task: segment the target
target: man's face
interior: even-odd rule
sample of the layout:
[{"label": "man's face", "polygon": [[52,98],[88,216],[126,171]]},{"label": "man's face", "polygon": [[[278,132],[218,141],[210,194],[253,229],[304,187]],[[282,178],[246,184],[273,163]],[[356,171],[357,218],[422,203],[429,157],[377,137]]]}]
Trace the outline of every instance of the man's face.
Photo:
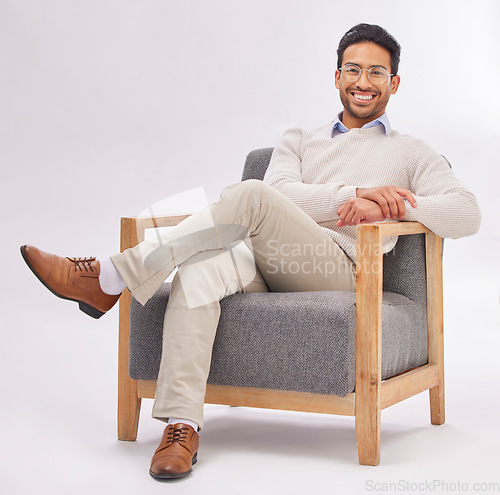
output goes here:
[{"label": "man's face", "polygon": [[[335,74],[335,85],[339,92],[341,101],[344,107],[342,121],[347,128],[359,127],[375,119],[384,113],[391,94],[395,94],[398,88],[400,80],[399,76],[389,77],[383,84],[374,84],[369,80],[367,71],[362,71],[360,77],[357,82],[346,81],[338,69]],[[348,46],[343,55],[342,66],[349,63],[358,65],[362,69],[368,69],[372,67],[383,67],[391,74],[390,53],[385,49],[371,42],[364,42]]]}]

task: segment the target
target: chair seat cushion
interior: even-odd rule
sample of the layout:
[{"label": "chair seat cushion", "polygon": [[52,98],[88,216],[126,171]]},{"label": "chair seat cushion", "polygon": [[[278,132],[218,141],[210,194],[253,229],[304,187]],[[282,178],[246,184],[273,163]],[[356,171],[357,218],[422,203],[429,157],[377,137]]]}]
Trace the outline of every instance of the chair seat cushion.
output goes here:
[{"label": "chair seat cushion", "polygon": [[[212,384],[311,392],[344,396],[354,390],[355,378],[355,348],[356,298],[353,292],[326,291],[318,292],[256,293],[236,294],[221,300],[221,315],[213,350],[211,368],[208,382]],[[383,296],[382,367],[382,378],[386,379],[427,362],[427,335],[425,306],[417,303],[400,294],[385,292]],[[161,358],[163,321],[171,285],[166,282],[144,306],[132,299],[131,314],[129,373],[132,379],[149,380],[157,379]]]}]

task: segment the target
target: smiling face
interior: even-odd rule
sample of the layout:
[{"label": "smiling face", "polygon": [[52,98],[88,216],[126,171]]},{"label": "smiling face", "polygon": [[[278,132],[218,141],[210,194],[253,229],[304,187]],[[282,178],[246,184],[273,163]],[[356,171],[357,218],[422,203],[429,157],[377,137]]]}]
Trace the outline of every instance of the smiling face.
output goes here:
[{"label": "smiling face", "polygon": [[[400,81],[399,76],[389,77],[383,84],[374,84],[368,78],[367,71],[362,71],[360,77],[357,82],[346,81],[338,69],[335,74],[335,85],[339,92],[344,109],[342,116],[342,122],[348,128],[358,128],[375,119],[384,113],[391,94],[396,94]],[[351,45],[346,49],[343,55],[342,66],[349,63],[358,65],[361,69],[368,69],[372,67],[383,67],[391,74],[390,53],[384,48],[371,42],[364,42]]]}]

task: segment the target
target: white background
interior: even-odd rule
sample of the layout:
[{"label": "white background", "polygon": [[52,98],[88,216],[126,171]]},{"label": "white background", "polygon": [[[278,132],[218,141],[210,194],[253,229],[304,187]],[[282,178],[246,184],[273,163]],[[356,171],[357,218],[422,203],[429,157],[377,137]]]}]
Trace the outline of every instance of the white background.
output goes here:
[{"label": "white background", "polygon": [[[500,3],[494,0],[446,1],[220,0],[86,0],[0,0],[0,147],[2,219],[1,265],[2,269],[0,374],[2,382],[0,483],[3,493],[147,493],[155,491],[221,493],[375,493],[373,483],[441,481],[446,482],[499,482],[498,329],[498,211],[499,159]],[[332,120],[341,107],[333,82],[337,43],[344,32],[358,22],[379,23],[402,43],[401,87],[388,106],[393,128],[420,137],[449,159],[456,173],[478,197],[483,213],[482,230],[474,237],[445,243],[447,422],[442,428],[429,425],[426,393],[385,411],[382,416],[382,459],[377,469],[357,465],[353,418],[209,407],[198,464],[192,477],[165,487],[149,478],[147,468],[164,426],[150,418],[150,401],[145,401],[137,443],[121,443],[115,437],[117,310],[94,322],[72,305],[56,299],[38,283],[19,256],[19,246],[28,242],[48,251],[70,256],[107,256],[119,250],[119,217],[134,215],[163,198],[200,186],[212,202],[223,187],[239,180],[245,156],[253,148],[274,146],[284,130],[291,126],[318,127]]]}]

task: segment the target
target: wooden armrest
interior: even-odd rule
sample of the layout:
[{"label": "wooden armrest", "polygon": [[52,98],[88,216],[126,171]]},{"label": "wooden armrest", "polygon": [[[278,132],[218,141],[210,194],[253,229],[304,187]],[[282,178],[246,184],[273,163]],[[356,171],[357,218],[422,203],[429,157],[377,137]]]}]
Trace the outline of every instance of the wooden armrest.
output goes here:
[{"label": "wooden armrest", "polygon": [[139,222],[142,228],[146,229],[149,228],[155,228],[175,226],[190,215],[185,213],[184,215],[169,215],[150,217],[135,217],[137,222]]},{"label": "wooden armrest", "polygon": [[151,228],[171,227],[176,225],[189,216],[189,214],[182,215],[160,216],[121,217],[121,243],[120,247],[122,252],[126,249],[133,247],[144,240],[144,233],[146,229]]},{"label": "wooden armrest", "polygon": [[407,235],[423,233],[432,233],[429,229],[419,222],[400,222],[396,221],[394,222],[380,223],[364,224],[357,227],[358,230],[370,226],[370,227],[374,226],[378,228],[382,236],[383,237],[399,235]]}]

